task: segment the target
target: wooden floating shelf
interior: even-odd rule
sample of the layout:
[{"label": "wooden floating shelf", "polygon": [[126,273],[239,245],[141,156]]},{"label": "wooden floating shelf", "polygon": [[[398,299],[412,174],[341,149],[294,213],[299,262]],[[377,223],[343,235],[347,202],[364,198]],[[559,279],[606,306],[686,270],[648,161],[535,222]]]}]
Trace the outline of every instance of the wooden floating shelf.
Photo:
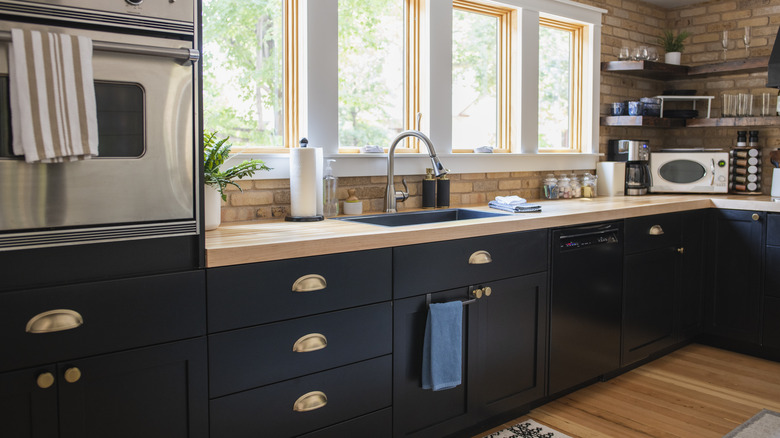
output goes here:
[{"label": "wooden floating shelf", "polygon": [[757,57],[712,64],[702,65],[692,67],[647,61],[610,61],[601,63],[601,71],[632,75],[653,79],[665,80],[684,79],[729,74],[736,74],[766,71],[768,65],[769,57]]},{"label": "wooden floating shelf", "polygon": [[780,126],[780,116],[771,116],[767,117],[734,117],[690,119],[686,120],[686,127],[771,127]]},{"label": "wooden floating shelf", "polygon": [[600,120],[602,126],[613,126],[636,127],[653,127],[666,128],[685,127],[685,119],[669,118],[663,118],[647,116],[602,116]]}]

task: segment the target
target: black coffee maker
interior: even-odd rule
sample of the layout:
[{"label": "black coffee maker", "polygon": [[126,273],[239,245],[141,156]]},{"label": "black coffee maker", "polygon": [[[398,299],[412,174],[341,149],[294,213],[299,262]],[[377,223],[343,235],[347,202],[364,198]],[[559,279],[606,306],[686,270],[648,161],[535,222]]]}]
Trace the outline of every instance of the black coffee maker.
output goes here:
[{"label": "black coffee maker", "polygon": [[647,194],[651,183],[650,179],[649,160],[649,145],[647,140],[609,140],[607,157],[609,161],[626,161],[625,186],[625,195],[632,196],[643,195]]}]

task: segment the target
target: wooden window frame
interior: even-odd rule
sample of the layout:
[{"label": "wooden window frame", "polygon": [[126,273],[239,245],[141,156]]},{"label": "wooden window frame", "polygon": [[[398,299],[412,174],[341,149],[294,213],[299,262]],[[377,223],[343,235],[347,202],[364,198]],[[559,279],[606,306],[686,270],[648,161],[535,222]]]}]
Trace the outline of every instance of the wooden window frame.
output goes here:
[{"label": "wooden window frame", "polygon": [[569,118],[569,148],[542,149],[537,146],[537,150],[542,153],[569,153],[582,151],[583,137],[583,92],[585,45],[585,37],[586,25],[565,21],[560,19],[540,16],[539,21],[540,27],[547,27],[559,30],[570,32],[571,36],[571,42],[570,49],[571,57],[570,88],[571,92]]},{"label": "wooden window frame", "polygon": [[[489,16],[497,19],[498,30],[497,53],[498,66],[497,71],[497,124],[496,147],[493,152],[500,153],[511,153],[512,123],[512,74],[513,42],[518,31],[517,26],[517,9],[493,5],[470,0],[453,0],[452,4],[453,10],[457,10]],[[457,153],[472,153],[474,149],[459,149],[453,147],[452,152]]]}]

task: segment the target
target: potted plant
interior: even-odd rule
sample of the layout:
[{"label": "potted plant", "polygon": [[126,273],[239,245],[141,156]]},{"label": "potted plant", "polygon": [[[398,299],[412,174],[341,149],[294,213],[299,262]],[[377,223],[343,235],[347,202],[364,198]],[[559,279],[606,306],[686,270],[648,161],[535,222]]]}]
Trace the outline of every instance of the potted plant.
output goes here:
[{"label": "potted plant", "polygon": [[263,161],[255,159],[245,161],[235,166],[223,170],[219,169],[229,157],[232,146],[228,141],[229,137],[220,140],[216,138],[217,133],[204,130],[203,143],[204,175],[205,191],[204,189],[205,218],[204,218],[206,230],[212,230],[219,226],[221,219],[220,209],[221,205],[220,200],[226,200],[225,189],[229,184],[234,186],[243,192],[241,188],[234,180],[250,176],[259,170],[272,170]]},{"label": "potted plant", "polygon": [[675,36],[671,30],[665,30],[662,37],[659,38],[659,44],[665,49],[665,62],[669,64],[679,65],[680,61],[681,53],[684,49],[683,41],[690,35],[687,31],[681,31]]}]

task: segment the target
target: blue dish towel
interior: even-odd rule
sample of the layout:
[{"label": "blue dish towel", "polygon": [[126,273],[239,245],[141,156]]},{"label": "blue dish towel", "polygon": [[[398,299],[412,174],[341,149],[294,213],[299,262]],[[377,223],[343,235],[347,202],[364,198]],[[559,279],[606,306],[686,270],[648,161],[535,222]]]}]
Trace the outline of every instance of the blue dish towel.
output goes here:
[{"label": "blue dish towel", "polygon": [[422,369],[422,388],[436,391],[454,388],[461,384],[462,342],[462,321],[463,305],[461,301],[430,304],[427,319],[424,338]]}]

